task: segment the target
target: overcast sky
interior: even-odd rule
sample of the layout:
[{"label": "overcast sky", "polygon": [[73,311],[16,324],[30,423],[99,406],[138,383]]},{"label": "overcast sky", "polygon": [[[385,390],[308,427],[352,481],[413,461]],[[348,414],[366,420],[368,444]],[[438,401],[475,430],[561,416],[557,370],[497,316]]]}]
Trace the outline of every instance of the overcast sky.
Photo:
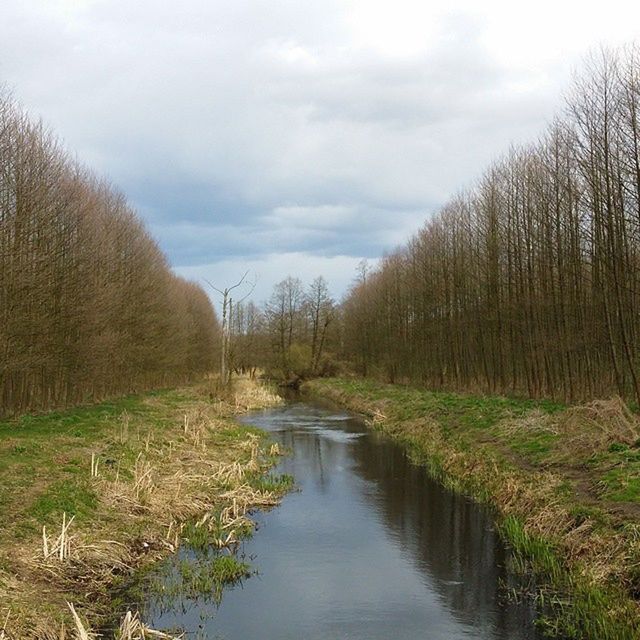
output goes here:
[{"label": "overcast sky", "polygon": [[454,192],[472,183],[489,161],[515,143],[533,140],[559,110],[573,71],[590,48],[640,40],[640,3],[624,0],[601,2],[542,0],[537,2],[389,0],[0,0],[0,79],[33,115],[42,117],[80,159],[120,187],[149,226],[178,273],[196,279],[207,278],[219,286],[233,283],[248,268],[258,275],[255,299],[267,299],[273,284],[290,274],[307,281],[323,273],[338,298],[353,279],[357,263],[364,257],[374,259],[403,241]]}]

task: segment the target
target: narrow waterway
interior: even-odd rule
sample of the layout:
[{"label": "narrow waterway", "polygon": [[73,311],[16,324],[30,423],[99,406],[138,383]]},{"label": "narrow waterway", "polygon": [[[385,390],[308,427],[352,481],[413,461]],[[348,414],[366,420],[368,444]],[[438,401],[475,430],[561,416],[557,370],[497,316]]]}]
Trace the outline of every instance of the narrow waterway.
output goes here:
[{"label": "narrow waterway", "polygon": [[[220,602],[204,597],[177,597],[169,602],[150,599],[144,608],[147,620],[156,628],[183,628],[194,637],[240,640],[425,639],[531,640],[543,637],[533,626],[533,612],[528,605],[506,602],[505,586],[514,583],[506,568],[507,553],[493,528],[488,511],[432,482],[423,469],[412,464],[402,449],[379,434],[369,431],[361,420],[335,409],[312,403],[297,403],[245,417],[245,421],[269,431],[275,439],[294,453],[283,460],[277,472],[292,474],[300,490],[286,496],[281,506],[269,512],[256,514],[260,528],[240,551],[258,573],[224,592]],[[194,553],[184,550],[171,562],[189,562]]]}]

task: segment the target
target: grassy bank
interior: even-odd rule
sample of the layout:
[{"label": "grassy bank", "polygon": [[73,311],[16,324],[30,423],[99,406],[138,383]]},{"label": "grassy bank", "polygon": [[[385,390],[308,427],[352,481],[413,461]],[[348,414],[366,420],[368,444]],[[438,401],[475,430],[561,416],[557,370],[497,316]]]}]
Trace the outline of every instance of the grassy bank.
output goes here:
[{"label": "grassy bank", "polygon": [[[127,398],[108,403],[58,413],[23,417],[0,425],[0,639],[55,639],[77,637],[80,627],[101,629],[126,613],[126,605],[116,597],[141,570],[174,551],[185,539],[197,544],[211,544],[221,549],[230,548],[251,524],[246,515],[249,507],[275,505],[286,485],[264,478],[279,452],[264,440],[261,432],[234,421],[236,414],[278,403],[279,397],[247,380],[241,380],[221,398],[206,385]],[[142,633],[142,622],[129,613],[126,632]]]},{"label": "grassy bank", "polygon": [[361,380],[330,379],[308,382],[306,389],[367,416],[371,424],[403,443],[417,461],[448,486],[494,506],[501,531],[514,551],[514,565],[523,572],[537,575],[536,587],[529,596],[539,599],[546,614],[539,620],[549,633],[596,640],[629,640],[640,637],[640,429],[638,420],[618,398],[569,408],[552,402],[434,392]]}]

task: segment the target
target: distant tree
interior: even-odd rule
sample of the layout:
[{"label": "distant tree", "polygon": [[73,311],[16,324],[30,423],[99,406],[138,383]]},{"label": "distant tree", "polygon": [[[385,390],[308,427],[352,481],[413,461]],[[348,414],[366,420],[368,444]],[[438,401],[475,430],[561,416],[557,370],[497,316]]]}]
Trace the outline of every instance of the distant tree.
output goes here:
[{"label": "distant tree", "polygon": [[290,352],[295,338],[304,332],[304,294],[302,282],[297,278],[289,276],[275,286],[271,297],[265,308],[265,315],[271,340],[282,375],[287,379],[291,374]]},{"label": "distant tree", "polygon": [[306,306],[309,317],[311,328],[311,370],[314,374],[318,372],[319,366],[325,345],[329,326],[334,319],[335,315],[334,302],[330,296],[327,282],[321,275],[312,282],[306,295]]},{"label": "distant tree", "polygon": [[[207,282],[211,288],[222,296],[222,328],[221,351],[220,374],[221,380],[223,384],[227,384],[230,380],[231,368],[230,356],[231,344],[231,336],[233,305],[233,300],[231,296],[231,292],[245,284],[249,271],[246,271],[239,281],[232,285],[221,290],[207,280]],[[240,301],[241,303],[252,292],[256,282],[249,285],[249,291],[244,294]]]}]

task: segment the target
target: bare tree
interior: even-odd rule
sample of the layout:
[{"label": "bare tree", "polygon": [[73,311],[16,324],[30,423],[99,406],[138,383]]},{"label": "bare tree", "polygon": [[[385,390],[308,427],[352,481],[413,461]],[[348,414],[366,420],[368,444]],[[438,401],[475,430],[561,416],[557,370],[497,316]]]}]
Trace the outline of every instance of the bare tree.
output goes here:
[{"label": "bare tree", "polygon": [[306,303],[311,325],[311,369],[314,374],[318,372],[319,366],[326,340],[328,327],[335,317],[334,302],[330,296],[327,282],[322,276],[318,276],[312,283],[306,296]]},{"label": "bare tree", "polygon": [[211,371],[218,338],[218,322],[210,302],[203,289],[173,275],[162,253],[121,193],[70,158],[54,137],[41,124],[32,122],[11,99],[0,96],[0,415],[68,405],[134,391],[183,382]]},{"label": "bare tree", "polygon": [[[220,373],[222,383],[227,384],[230,379],[229,353],[231,341],[231,335],[233,304],[233,300],[230,295],[232,291],[242,286],[246,281],[249,271],[246,271],[237,283],[231,286],[223,289],[219,289],[207,280],[205,280],[210,287],[222,296],[222,337],[221,350]],[[255,287],[256,281],[250,284],[250,290],[240,299],[239,304],[250,295]]]},{"label": "bare tree", "polygon": [[636,48],[617,53],[602,50],[592,57],[570,93],[566,115],[553,123],[538,143],[513,149],[489,168],[475,187],[451,200],[407,245],[383,259],[378,269],[357,280],[343,306],[345,343],[348,354],[362,373],[416,381],[436,387],[518,393],[575,400],[614,392],[640,400],[638,339],[640,335],[640,66]]}]

